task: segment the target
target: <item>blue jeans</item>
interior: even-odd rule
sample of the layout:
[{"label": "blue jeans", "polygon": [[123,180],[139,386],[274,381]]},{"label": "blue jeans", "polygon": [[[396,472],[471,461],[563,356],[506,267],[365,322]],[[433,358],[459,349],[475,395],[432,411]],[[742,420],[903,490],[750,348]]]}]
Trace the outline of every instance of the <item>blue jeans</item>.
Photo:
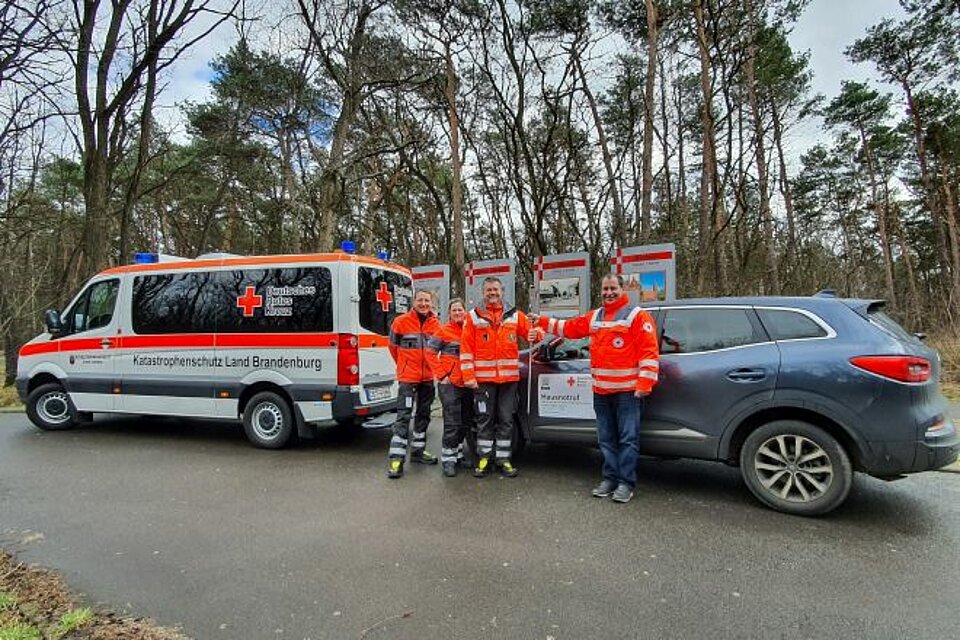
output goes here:
[{"label": "blue jeans", "polygon": [[602,479],[628,485],[632,490],[636,483],[636,468],[638,456],[638,432],[645,398],[637,398],[631,391],[606,394],[594,393],[594,407],[597,418],[597,427],[598,441],[603,457]]}]

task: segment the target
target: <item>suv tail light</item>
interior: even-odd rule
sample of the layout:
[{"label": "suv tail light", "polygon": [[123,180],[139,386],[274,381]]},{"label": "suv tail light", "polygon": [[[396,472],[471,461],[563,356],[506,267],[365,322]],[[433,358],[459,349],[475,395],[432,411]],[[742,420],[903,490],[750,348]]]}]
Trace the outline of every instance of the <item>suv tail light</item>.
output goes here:
[{"label": "suv tail light", "polygon": [[359,341],[357,336],[353,334],[338,334],[337,338],[337,385],[350,386],[359,384],[359,351],[358,349]]},{"label": "suv tail light", "polygon": [[922,383],[928,381],[931,375],[931,366],[929,361],[923,358],[912,356],[861,356],[850,359],[851,364],[857,367],[883,377],[903,382],[916,383]]}]

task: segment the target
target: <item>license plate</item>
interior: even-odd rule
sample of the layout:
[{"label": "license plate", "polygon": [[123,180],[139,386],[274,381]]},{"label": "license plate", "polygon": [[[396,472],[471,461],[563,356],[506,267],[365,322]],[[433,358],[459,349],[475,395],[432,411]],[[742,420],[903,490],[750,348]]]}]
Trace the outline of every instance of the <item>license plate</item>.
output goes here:
[{"label": "license plate", "polygon": [[366,391],[367,400],[372,402],[390,399],[391,395],[391,388],[390,384],[385,386],[367,387]]}]

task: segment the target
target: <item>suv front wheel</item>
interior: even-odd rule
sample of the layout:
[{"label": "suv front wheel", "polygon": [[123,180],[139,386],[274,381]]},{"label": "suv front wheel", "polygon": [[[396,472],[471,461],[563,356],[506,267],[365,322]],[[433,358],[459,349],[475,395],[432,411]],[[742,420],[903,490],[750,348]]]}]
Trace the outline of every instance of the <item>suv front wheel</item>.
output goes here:
[{"label": "suv front wheel", "polygon": [[848,454],[837,440],[824,430],[811,424],[793,420],[778,420],[759,427],[746,438],[740,453],[741,473],[749,489],[760,501],[777,510],[796,515],[822,515],[838,507],[847,497],[852,485],[853,471]]}]

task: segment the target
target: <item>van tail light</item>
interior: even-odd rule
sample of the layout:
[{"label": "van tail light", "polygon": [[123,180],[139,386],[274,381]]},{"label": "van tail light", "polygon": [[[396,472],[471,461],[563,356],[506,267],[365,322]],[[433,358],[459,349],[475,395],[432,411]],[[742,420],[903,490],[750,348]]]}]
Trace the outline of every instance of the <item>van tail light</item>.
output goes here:
[{"label": "van tail light", "polygon": [[337,354],[337,384],[343,386],[359,385],[359,372],[360,368],[359,353],[359,341],[357,336],[353,334],[338,334],[337,345],[338,349]]},{"label": "van tail light", "polygon": [[850,359],[851,364],[859,368],[883,377],[901,382],[920,383],[927,382],[931,375],[931,365],[929,361],[923,358],[912,356],[858,356]]}]

